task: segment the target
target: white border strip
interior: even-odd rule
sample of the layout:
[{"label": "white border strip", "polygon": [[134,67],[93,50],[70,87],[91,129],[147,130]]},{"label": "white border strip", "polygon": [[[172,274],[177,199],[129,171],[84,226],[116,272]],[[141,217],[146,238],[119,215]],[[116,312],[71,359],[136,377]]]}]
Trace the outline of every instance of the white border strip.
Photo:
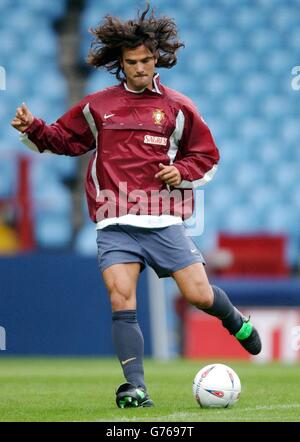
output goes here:
[{"label": "white border strip", "polygon": [[206,172],[204,176],[200,179],[194,181],[190,181],[184,180],[180,183],[181,184],[175,187],[179,188],[198,188],[196,187],[202,186],[211,181],[215,174],[217,170],[218,166],[216,165],[215,165],[207,172]]},{"label": "white border strip", "polygon": [[[32,142],[29,138],[27,133],[21,133],[19,138],[22,143],[24,144],[31,150],[38,153],[41,153],[36,144]],[[53,154],[53,152],[48,149],[44,149],[42,153],[48,153]]]},{"label": "white border strip", "polygon": [[168,151],[167,154],[170,160],[170,164],[173,164],[175,158],[178,151],[178,144],[182,137],[185,122],[185,118],[183,113],[180,109],[179,111],[176,118],[176,126],[173,132],[170,137],[170,146]]},{"label": "white border strip", "polygon": [[153,84],[156,92],[161,95],[162,93],[159,89],[157,84],[156,79],[159,78],[159,74],[157,73],[153,78]]},{"label": "white border strip", "polygon": [[27,133],[21,133],[19,138],[22,143],[26,145],[29,149],[35,152],[41,153],[40,152],[38,148],[29,138]]},{"label": "white border strip", "polygon": [[100,192],[100,187],[97,175],[96,164],[97,164],[98,150],[98,131],[96,126],[95,121],[89,107],[89,103],[87,103],[83,110],[83,113],[86,120],[90,128],[95,140],[96,146],[96,151],[94,161],[93,161],[91,173],[92,177],[96,190],[96,197],[98,200]]}]

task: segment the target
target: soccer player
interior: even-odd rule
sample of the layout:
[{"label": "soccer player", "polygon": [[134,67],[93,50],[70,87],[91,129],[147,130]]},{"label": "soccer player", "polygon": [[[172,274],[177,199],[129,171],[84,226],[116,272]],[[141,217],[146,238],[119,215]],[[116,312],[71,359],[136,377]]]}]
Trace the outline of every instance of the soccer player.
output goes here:
[{"label": "soccer player", "polygon": [[250,354],[260,353],[261,344],[257,329],[232,304],[227,295],[221,288],[210,285],[205,270],[203,257],[191,238],[187,236],[183,222],[193,211],[192,189],[210,181],[216,172],[219,153],[209,129],[190,99],[160,83],[156,68],[172,68],[177,62],[176,51],[184,45],[178,40],[175,22],[168,17],[158,18],[153,13],[147,18],[150,4],[135,20],[123,21],[108,14],[99,26],[92,30],[95,40],[88,57],[89,64],[97,68],[103,67],[117,76],[118,84],[86,97],[50,126],[33,115],[24,103],[17,110],[12,126],[22,133],[20,138],[30,148],[42,153],[48,151],[58,154],[76,156],[94,150],[87,172],[86,192],[91,220],[96,223],[99,265],[110,298],[112,310],[112,338],[126,381],[116,390],[116,402],[119,407],[149,407],[153,405],[145,384],[143,362],[143,337],[136,316],[136,287],[139,274],[148,263],[160,278],[169,276],[173,277],[186,300],[203,311],[220,319],[223,325]]}]

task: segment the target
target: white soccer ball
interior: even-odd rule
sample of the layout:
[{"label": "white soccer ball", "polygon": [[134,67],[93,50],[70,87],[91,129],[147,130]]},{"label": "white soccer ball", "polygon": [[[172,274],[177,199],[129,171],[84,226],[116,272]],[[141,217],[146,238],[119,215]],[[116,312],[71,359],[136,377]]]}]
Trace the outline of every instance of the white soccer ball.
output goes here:
[{"label": "white soccer ball", "polygon": [[239,377],[233,369],[223,364],[215,363],[206,366],[199,370],[194,379],[193,384],[193,394],[199,405],[203,408],[226,408],[234,405],[239,399],[241,391],[241,383]]}]

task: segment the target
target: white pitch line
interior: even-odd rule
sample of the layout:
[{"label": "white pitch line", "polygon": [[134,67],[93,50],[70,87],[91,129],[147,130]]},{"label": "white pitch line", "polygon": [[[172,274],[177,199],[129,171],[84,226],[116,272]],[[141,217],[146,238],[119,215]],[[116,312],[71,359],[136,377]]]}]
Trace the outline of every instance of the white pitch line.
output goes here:
[{"label": "white pitch line", "polygon": [[[169,415],[164,415],[156,417],[148,417],[136,416],[132,418],[122,417],[107,421],[107,420],[98,420],[95,422],[102,422],[100,421],[111,422],[134,422],[151,421],[155,421],[161,422],[165,419],[174,419],[175,422],[179,418],[192,418],[199,419],[199,422],[201,422],[201,409],[199,409],[199,412],[195,411],[189,413],[185,412],[174,413]],[[247,412],[262,410],[272,410],[295,409],[300,408],[300,403],[294,403],[295,404],[260,405],[260,406],[241,408],[240,411]],[[224,411],[231,411],[231,407],[226,410],[222,409],[219,410],[215,408],[214,413],[216,414],[222,414],[222,412],[225,417]],[[245,419],[245,417],[241,418],[235,417],[234,419],[238,420]],[[230,412],[227,416],[230,417]],[[239,409],[236,407],[237,411]],[[205,417],[205,415],[202,416]]]}]

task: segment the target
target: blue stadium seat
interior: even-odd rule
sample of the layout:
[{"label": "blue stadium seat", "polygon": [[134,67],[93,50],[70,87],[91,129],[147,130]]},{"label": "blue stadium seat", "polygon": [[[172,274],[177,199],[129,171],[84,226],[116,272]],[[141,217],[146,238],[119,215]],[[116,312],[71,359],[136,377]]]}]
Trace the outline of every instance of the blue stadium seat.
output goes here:
[{"label": "blue stadium seat", "polygon": [[[199,8],[195,9],[194,13],[190,16],[191,22],[189,24],[189,28],[192,22],[193,27],[199,28],[199,30],[205,34],[208,30],[209,31],[214,28],[219,29],[225,25],[226,21],[226,15],[220,14],[218,9],[212,5],[210,6],[208,5],[204,8]],[[178,23],[182,23],[179,16]],[[182,16],[182,12],[180,10],[181,14]]]},{"label": "blue stadium seat", "polygon": [[237,32],[243,32],[244,35],[261,25],[263,21],[263,14],[258,13],[258,7],[254,8],[252,4],[244,5],[239,2],[239,5],[235,5],[235,6],[232,10],[233,18],[232,16],[233,25]]},{"label": "blue stadium seat", "polygon": [[161,78],[162,82],[166,84],[171,88],[176,90],[186,95],[191,95],[196,88],[194,81],[195,81],[194,77],[186,73],[185,75],[184,75],[175,69],[174,70],[173,72],[169,71],[161,73]]},{"label": "blue stadium seat", "polygon": [[295,57],[296,59],[296,53],[298,54],[300,42],[300,28],[299,23],[291,29],[289,29],[289,31],[287,35],[290,51],[294,52]]},{"label": "blue stadium seat", "polygon": [[14,59],[11,55],[11,54],[16,52],[19,48],[19,40],[17,35],[12,33],[8,33],[4,25],[5,24],[2,24],[0,30],[0,38],[1,44],[0,48],[1,60],[1,65],[6,65],[6,64],[9,60]]},{"label": "blue stadium seat", "polygon": [[51,162],[50,154],[43,154],[40,158],[38,154],[33,157],[31,167],[30,184],[32,196],[37,206],[37,216],[40,213],[44,214],[44,212],[65,215],[66,217],[71,216],[72,208],[72,201],[70,192],[61,182],[58,178],[56,171],[53,167],[49,167],[49,158]]},{"label": "blue stadium seat", "polygon": [[35,0],[33,1],[28,3],[28,7],[29,7],[31,11],[39,17],[44,15],[48,17],[51,17],[51,19],[56,19],[60,17],[65,13],[67,1],[65,0],[53,0],[50,2],[46,2],[43,0]]},{"label": "blue stadium seat", "polygon": [[274,81],[270,75],[263,71],[259,71],[255,72],[251,72],[240,78],[241,85],[241,89],[245,95],[247,95],[251,100],[256,98],[260,99],[266,95],[273,87]]},{"label": "blue stadium seat", "polygon": [[243,163],[239,164],[235,171],[233,178],[236,187],[240,189],[240,191],[245,188],[250,190],[253,189],[260,184],[264,182],[264,175],[266,172],[260,165],[246,161]]},{"label": "blue stadium seat", "polygon": [[264,121],[260,118],[253,116],[240,121],[240,126],[238,129],[240,136],[244,139],[248,140],[248,142],[257,142],[264,139],[265,135],[271,132],[271,128],[268,126],[266,121]]},{"label": "blue stadium seat", "polygon": [[212,43],[216,51],[217,51],[222,54],[226,53],[227,54],[228,54],[235,50],[239,49],[240,46],[242,42],[241,39],[237,39],[237,35],[235,30],[234,29],[230,29],[227,27],[222,27],[220,28],[215,30],[215,31],[212,36]]},{"label": "blue stadium seat", "polygon": [[276,78],[276,76],[284,75],[289,75],[292,67],[297,63],[297,58],[291,50],[287,49],[284,44],[281,49],[277,49],[271,48],[265,56],[266,72],[267,72]]},{"label": "blue stadium seat", "polygon": [[[300,63],[298,58],[300,39],[299,0],[260,0],[256,2],[235,0],[200,0],[185,0],[183,13],[181,0],[152,1],[159,15],[172,15],[178,24],[180,38],[186,42],[186,48],[178,53],[178,65],[172,70],[161,70],[162,82],[190,96],[199,108],[210,128],[220,149],[221,159],[219,171],[213,181],[205,189],[209,222],[209,234],[211,239],[223,225],[232,231],[268,229],[273,230],[285,229],[289,232],[294,250],[299,246],[295,230],[299,229],[299,205],[296,193],[300,191],[297,167],[300,160],[299,94],[291,88],[291,68]],[[7,91],[0,91],[0,153],[9,151],[14,154],[20,152],[31,157],[34,164],[31,181],[35,200],[51,219],[47,225],[42,212],[38,211],[40,244],[47,244],[47,230],[50,245],[65,243],[70,236],[70,227],[63,226],[60,217],[71,225],[71,196],[60,182],[76,175],[77,159],[41,156],[28,151],[18,140],[18,135],[8,126],[18,104],[25,100],[35,114],[51,123],[67,109],[68,89],[58,64],[58,40],[52,25],[66,10],[67,4],[65,0],[21,2],[14,0],[2,0],[0,20],[0,61],[7,71]],[[105,1],[87,0],[81,17],[80,28],[82,37],[81,50],[82,61],[86,58],[92,38],[87,31],[88,27],[97,25],[107,12],[125,18],[135,15],[136,5],[128,0]],[[93,93],[117,82],[112,74],[91,69],[86,86],[86,93]],[[88,221],[89,225],[83,227],[76,240],[77,246],[85,251],[85,242],[94,248],[94,226]],[[0,163],[0,196],[9,193],[11,166]],[[42,199],[56,192],[63,194],[61,199],[47,207],[43,206]],[[83,216],[88,220],[87,209]],[[17,5],[19,14],[14,13]]]},{"label": "blue stadium seat", "polygon": [[300,133],[299,118],[298,118],[293,115],[287,116],[289,115],[285,115],[285,117],[281,124],[280,129],[280,134],[282,141],[282,145],[285,145],[286,142],[294,142],[295,144],[295,149],[297,148],[296,145],[298,139],[299,141]]},{"label": "blue stadium seat", "polygon": [[91,94],[103,89],[109,86],[114,86],[112,85],[118,84],[118,82],[115,77],[103,69],[98,69],[100,70],[94,70],[88,80],[86,87],[86,92],[87,94]]},{"label": "blue stadium seat", "polygon": [[262,142],[259,150],[255,153],[255,159],[261,164],[268,165],[269,170],[274,168],[276,171],[277,165],[281,163],[282,157],[282,143],[280,143],[280,140],[274,138],[270,138]]},{"label": "blue stadium seat", "polygon": [[256,58],[254,54],[249,54],[249,52],[242,49],[236,48],[224,61],[227,71],[226,75],[234,75],[238,74],[240,76],[242,75],[253,74],[257,68],[259,63],[258,59]]},{"label": "blue stadium seat", "polygon": [[232,90],[234,86],[231,81],[230,77],[224,77],[221,72],[216,71],[216,72],[211,73],[206,79],[205,84],[205,89],[208,94],[213,97],[217,96],[219,97],[223,97],[228,96],[228,94]]},{"label": "blue stadium seat", "polygon": [[286,190],[293,192],[293,188],[295,184],[300,183],[299,172],[299,164],[286,160],[286,161],[277,165],[276,169],[273,173],[275,188],[279,187],[284,196]]},{"label": "blue stadium seat", "polygon": [[255,214],[258,210],[266,219],[266,217],[272,207],[275,205],[281,204],[281,196],[280,192],[274,191],[274,186],[271,182],[267,184],[254,186],[248,193],[247,198],[252,209]]},{"label": "blue stadium seat", "polygon": [[78,163],[76,158],[67,156],[49,155],[50,157],[48,162],[48,166],[53,172],[57,177],[59,181],[63,180],[67,180],[74,179],[77,174]]},{"label": "blue stadium seat", "polygon": [[204,189],[205,208],[207,206],[216,212],[223,212],[229,209],[236,204],[238,199],[239,195],[238,193],[233,191],[232,187],[229,182],[225,183],[223,182],[221,187],[217,183],[218,180],[216,176],[215,179],[214,186],[212,182],[209,188]]},{"label": "blue stadium seat", "polygon": [[[28,29],[34,29],[36,24],[36,18],[24,4],[18,4],[18,13],[15,13],[15,9],[12,5],[8,10],[5,18],[6,26],[9,27],[11,33],[16,34],[19,38],[21,35],[24,39],[28,33]],[[32,31],[31,36],[32,38]]]},{"label": "blue stadium seat", "polygon": [[[290,202],[291,206],[295,212],[299,214],[299,218],[300,216],[300,180],[298,177],[297,181],[293,187],[292,191],[289,195],[288,199]],[[299,236],[300,234],[300,228],[299,230]]]},{"label": "blue stadium seat", "polygon": [[14,156],[8,153],[2,152],[0,150],[0,199],[9,198],[14,197],[16,189],[17,181],[17,165]]},{"label": "blue stadium seat", "polygon": [[[218,72],[216,68],[218,67],[218,59],[217,54],[200,48],[197,49],[196,57],[191,57],[191,49],[188,45],[181,53],[181,60],[185,63],[182,63],[188,71],[193,73],[195,75],[195,79],[205,73],[208,77],[211,72]],[[205,82],[202,83],[205,84]]]},{"label": "blue stadium seat", "polygon": [[269,231],[278,233],[282,232],[283,233],[299,233],[299,213],[295,212],[291,206],[284,203],[278,205],[274,205],[270,210],[267,219],[267,224],[266,226]]},{"label": "blue stadium seat", "polygon": [[289,101],[287,97],[281,95],[277,95],[273,94],[275,95],[270,95],[265,97],[262,101],[261,106],[261,110],[263,113],[265,118],[276,119],[280,120],[282,123],[282,119],[285,117],[286,111],[286,110],[289,106]]},{"label": "blue stadium seat", "polygon": [[298,5],[296,0],[291,2],[283,2],[279,7],[275,8],[271,11],[271,22],[275,29],[279,31],[286,31],[289,33],[293,27],[299,25],[298,17],[296,12],[299,7],[299,2]]},{"label": "blue stadium seat", "polygon": [[280,39],[279,35],[272,30],[272,28],[263,27],[258,29],[256,28],[253,29],[249,38],[249,47],[255,51],[256,56],[260,56],[262,54],[270,53],[270,48],[272,51],[280,47]]},{"label": "blue stadium seat", "polygon": [[247,233],[256,231],[260,229],[262,225],[259,216],[259,212],[256,212],[255,218],[253,215],[253,208],[249,205],[244,205],[240,204],[239,206],[234,206],[232,207],[224,213],[224,217],[220,220],[220,224],[219,228],[224,231],[230,232],[241,233]]},{"label": "blue stadium seat", "polygon": [[35,234],[37,243],[39,247],[49,249],[63,249],[67,248],[71,245],[72,235],[72,227],[69,219],[63,217],[48,215],[43,218],[37,218],[35,225]]},{"label": "blue stadium seat", "polygon": [[31,55],[38,58],[40,62],[53,59],[57,62],[56,57],[58,57],[58,45],[57,38],[53,30],[45,24],[44,27],[34,27],[35,30],[34,35],[34,39],[32,39],[32,35],[30,36],[25,36],[23,43],[26,51],[30,51]]},{"label": "blue stadium seat", "polygon": [[89,256],[93,256],[97,255],[97,246],[96,242],[97,234],[95,224],[90,221],[85,224],[79,231],[75,240],[74,246],[74,250],[78,253],[82,255]]},{"label": "blue stadium seat", "polygon": [[249,101],[244,96],[240,95],[232,95],[234,94],[227,96],[221,104],[224,119],[225,118],[229,118],[238,119],[242,117],[245,117],[249,112]]},{"label": "blue stadium seat", "polygon": [[68,91],[66,82],[62,76],[58,71],[53,69],[46,72],[39,80],[35,85],[33,89],[34,93],[37,97],[42,96],[47,106],[51,106],[52,102],[65,103],[68,96]]}]

